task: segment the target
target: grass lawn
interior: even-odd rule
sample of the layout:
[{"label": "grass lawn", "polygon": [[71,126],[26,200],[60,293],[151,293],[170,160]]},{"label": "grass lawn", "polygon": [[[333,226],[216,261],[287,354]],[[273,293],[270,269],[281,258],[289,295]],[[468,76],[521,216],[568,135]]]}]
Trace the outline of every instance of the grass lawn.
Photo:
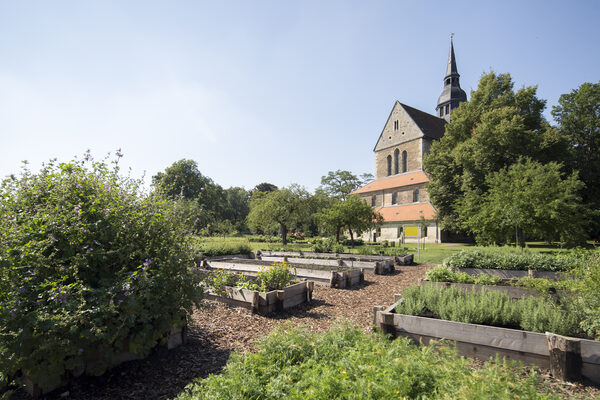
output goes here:
[{"label": "grass lawn", "polygon": [[[454,253],[464,249],[471,249],[484,248],[473,244],[457,243],[426,244],[424,249],[418,251],[416,243],[408,243],[406,246],[410,253],[415,254],[415,263],[437,264],[441,264],[444,259]],[[249,246],[254,251],[263,249],[266,250],[278,250],[283,247],[281,243],[255,242],[248,241],[249,236],[231,236],[227,237],[217,236],[211,237],[199,237],[195,239],[198,246],[208,246],[220,244],[224,242],[228,245],[245,244]],[[536,252],[555,253],[563,251],[560,247],[538,242],[528,242],[527,247]],[[307,243],[288,243],[286,249],[290,251],[308,251],[312,249],[312,245]],[[357,248],[352,248],[348,247],[348,252],[357,252]]]}]

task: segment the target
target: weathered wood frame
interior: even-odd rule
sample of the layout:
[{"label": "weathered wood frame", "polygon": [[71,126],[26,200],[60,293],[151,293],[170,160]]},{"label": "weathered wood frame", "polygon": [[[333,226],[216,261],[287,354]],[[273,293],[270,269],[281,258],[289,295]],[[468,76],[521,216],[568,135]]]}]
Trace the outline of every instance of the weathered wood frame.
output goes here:
[{"label": "weathered wood frame", "polygon": [[459,271],[464,272],[471,276],[475,276],[483,274],[486,274],[502,278],[503,279],[509,279],[518,278],[526,276],[537,278],[544,278],[556,280],[561,278],[561,276],[566,275],[562,272],[547,271],[527,270],[514,270],[492,269],[464,268],[460,268]]},{"label": "weathered wood frame", "polygon": [[[460,354],[486,360],[497,355],[546,368],[552,368],[553,373],[564,379],[576,379],[581,376],[600,384],[600,342],[583,339],[564,337],[550,333],[545,334],[483,325],[465,323],[399,314],[395,314],[395,309],[401,299],[399,295],[395,295],[397,302],[388,308],[374,306],[374,325],[394,337],[406,336],[418,343],[428,344],[432,340],[448,339],[455,342]],[[580,366],[578,370],[574,369],[578,362]]]},{"label": "weathered wood frame", "polygon": [[371,255],[363,255],[351,253],[321,253],[305,251],[291,252],[283,251],[261,250],[256,251],[256,258],[265,257],[286,257],[326,259],[336,259],[373,262],[378,261],[390,261],[394,265],[409,265],[413,264],[414,254],[408,254],[404,256],[393,256]]},{"label": "weathered wood frame", "polygon": [[213,291],[209,291],[205,296],[206,299],[219,301],[232,306],[248,308],[253,312],[263,314],[285,310],[296,306],[300,304],[312,301],[312,293],[314,289],[314,283],[310,281],[306,281],[293,284],[281,290],[277,290],[268,292],[261,292],[253,290],[228,287],[225,288],[225,293],[217,293]]},{"label": "weathered wood frame", "polygon": [[[295,267],[295,274],[297,279],[312,281],[320,285],[342,289],[354,286],[364,281],[364,269],[356,269],[336,270],[320,269],[302,268],[302,265],[296,268],[294,264],[290,264],[291,267]],[[240,263],[240,260],[210,260],[205,263],[205,266],[210,268],[224,270],[249,276],[255,276],[266,266],[264,261],[249,262],[247,259]],[[341,268],[336,266],[331,268]]]}]

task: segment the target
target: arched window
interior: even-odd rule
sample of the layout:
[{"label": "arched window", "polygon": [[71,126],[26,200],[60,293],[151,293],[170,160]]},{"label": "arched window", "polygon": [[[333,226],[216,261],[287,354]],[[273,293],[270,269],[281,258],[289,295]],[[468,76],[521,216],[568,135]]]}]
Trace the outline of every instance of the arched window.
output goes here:
[{"label": "arched window", "polygon": [[392,174],[392,157],[393,156],[389,155],[387,157],[387,174],[388,176]]},{"label": "arched window", "polygon": [[419,189],[415,189],[413,193],[413,202],[418,202],[419,200]]},{"label": "arched window", "polygon": [[399,172],[399,150],[397,149],[395,149],[394,154],[394,174],[398,174]]},{"label": "arched window", "polygon": [[407,172],[407,151],[403,151],[402,154],[402,172]]}]

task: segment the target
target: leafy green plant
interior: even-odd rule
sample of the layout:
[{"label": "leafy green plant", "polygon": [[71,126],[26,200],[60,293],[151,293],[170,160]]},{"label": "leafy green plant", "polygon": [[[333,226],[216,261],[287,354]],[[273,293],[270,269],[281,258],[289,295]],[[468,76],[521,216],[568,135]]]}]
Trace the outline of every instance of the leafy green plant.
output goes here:
[{"label": "leafy green plant", "polygon": [[260,290],[265,292],[273,290],[280,290],[289,285],[294,280],[295,272],[295,268],[290,268],[286,262],[275,262],[272,266],[264,267],[257,275],[257,280],[259,284]]},{"label": "leafy green plant", "polygon": [[399,338],[391,341],[380,333],[364,334],[362,329],[345,324],[338,324],[325,333],[316,333],[287,326],[275,330],[258,345],[258,353],[234,353],[222,373],[194,381],[178,396],[177,400],[223,399],[410,399],[549,399],[557,398],[549,388],[544,386],[538,372],[533,369],[526,370],[500,358],[476,368],[472,367],[469,360],[458,356],[454,348],[445,344],[434,346],[416,346],[407,338]]},{"label": "leafy green plant", "polygon": [[344,246],[336,242],[335,238],[331,237],[324,239],[316,239],[312,247],[312,251],[319,253],[344,253],[345,251]]},{"label": "leafy green plant", "polygon": [[82,367],[91,359],[97,359],[89,373],[101,374],[125,348],[143,357],[164,338],[173,325],[181,325],[201,295],[198,285],[199,277],[191,269],[193,256],[188,239],[188,231],[172,202],[161,197],[142,193],[142,182],[119,176],[118,157],[111,163],[95,162],[88,153],[84,159],[65,163],[49,162],[35,175],[25,168],[20,177],[13,176],[3,181],[0,187],[0,371],[9,380],[20,370],[25,372],[33,382],[43,386],[57,383],[61,376]]},{"label": "leafy green plant", "polygon": [[534,253],[527,249],[519,249],[511,247],[491,247],[487,249],[469,250],[463,250],[452,255],[444,260],[444,265],[459,269],[464,268],[492,269],[515,270],[523,270],[560,271],[567,271],[579,265],[581,258],[565,256],[556,256]]},{"label": "leafy green plant", "polygon": [[497,285],[501,283],[502,279],[499,277],[483,273],[475,277],[474,282],[475,284],[484,285]]},{"label": "leafy green plant", "polygon": [[199,250],[204,256],[209,257],[238,254],[250,254],[252,250],[248,243],[229,243],[222,241],[224,242],[213,243],[215,242],[209,243],[211,244],[205,243],[200,245]]},{"label": "leafy green plant", "polygon": [[420,315],[430,312],[446,320],[506,327],[518,327],[522,329],[538,332],[550,331],[559,334],[573,336],[578,336],[582,333],[578,326],[579,321],[576,314],[567,312],[557,305],[547,299],[531,297],[520,299],[513,299],[503,292],[482,290],[480,293],[451,287],[446,289],[435,286],[413,286],[404,290],[402,294],[402,300],[396,308],[396,312],[401,314]]},{"label": "leafy green plant", "polygon": [[434,282],[446,282],[469,283],[474,283],[475,279],[463,272],[456,271],[449,267],[445,266],[436,266],[426,272],[425,277],[428,280]]}]

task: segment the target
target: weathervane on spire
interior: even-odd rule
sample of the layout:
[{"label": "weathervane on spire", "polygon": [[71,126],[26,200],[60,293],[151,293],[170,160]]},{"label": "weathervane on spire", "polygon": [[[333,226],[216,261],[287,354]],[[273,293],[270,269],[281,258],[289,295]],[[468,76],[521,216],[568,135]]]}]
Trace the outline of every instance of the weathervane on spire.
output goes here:
[{"label": "weathervane on spire", "polygon": [[451,36],[451,41],[453,39],[454,35],[454,33],[451,33],[450,38]]}]

